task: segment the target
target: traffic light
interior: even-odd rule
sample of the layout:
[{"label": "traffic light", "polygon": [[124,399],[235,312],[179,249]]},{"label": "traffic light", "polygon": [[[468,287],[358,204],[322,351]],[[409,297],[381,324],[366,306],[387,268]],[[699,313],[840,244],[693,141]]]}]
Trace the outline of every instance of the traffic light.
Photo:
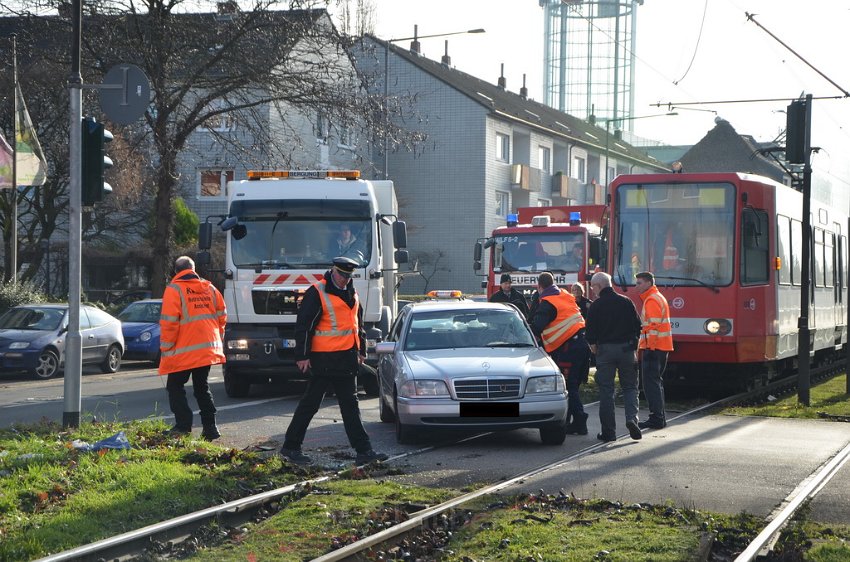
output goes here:
[{"label": "traffic light", "polygon": [[103,195],[112,193],[112,187],[104,181],[104,172],[113,165],[112,160],[104,153],[105,144],[113,140],[113,134],[104,128],[103,124],[99,123],[92,117],[83,118],[82,129],[82,170],[81,201],[83,206],[91,206],[103,199]]},{"label": "traffic light", "polygon": [[786,137],[786,162],[794,164],[802,164],[806,162],[806,156],[809,150],[810,134],[810,118],[809,109],[807,101],[801,100],[796,100],[787,106]]}]

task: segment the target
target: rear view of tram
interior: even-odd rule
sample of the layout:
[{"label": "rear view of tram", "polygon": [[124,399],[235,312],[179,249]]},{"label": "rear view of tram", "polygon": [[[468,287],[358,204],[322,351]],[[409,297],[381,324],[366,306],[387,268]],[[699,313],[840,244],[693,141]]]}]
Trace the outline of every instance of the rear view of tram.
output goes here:
[{"label": "rear view of tram", "polygon": [[[764,177],[735,173],[621,175],[611,183],[611,237],[609,262],[615,287],[631,297],[638,308],[642,304],[634,285],[636,272],[653,271],[658,286],[670,304],[675,351],[670,355],[665,381],[671,388],[686,387],[715,395],[768,382],[796,367],[802,252],[802,193]],[[847,215],[812,200],[811,307],[809,314],[815,360],[828,357],[846,341]]]}]

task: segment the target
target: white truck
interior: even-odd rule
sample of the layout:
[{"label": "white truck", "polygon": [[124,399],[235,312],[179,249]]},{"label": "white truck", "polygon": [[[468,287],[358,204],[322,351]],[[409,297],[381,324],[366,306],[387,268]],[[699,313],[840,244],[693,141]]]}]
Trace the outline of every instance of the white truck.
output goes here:
[{"label": "white truck", "polygon": [[[322,279],[335,257],[343,255],[359,262],[353,278],[364,314],[369,363],[375,362],[374,346],[388,331],[397,311],[396,284],[397,265],[408,261],[405,222],[398,220],[394,187],[392,181],[368,181],[361,179],[358,171],[249,171],[247,180],[233,181],[227,183],[228,212],[226,216],[210,217],[200,226],[198,266],[209,266],[212,241],[212,218],[218,218],[220,227],[227,233],[224,275],[224,294],[228,315],[224,344],[227,362],[224,367],[225,390],[229,397],[245,397],[252,384],[300,377],[294,357],[296,315],[301,298],[310,285]],[[369,394],[377,391],[377,382],[373,376],[363,376],[360,382]],[[353,238],[341,241],[343,230],[348,230]]]}]

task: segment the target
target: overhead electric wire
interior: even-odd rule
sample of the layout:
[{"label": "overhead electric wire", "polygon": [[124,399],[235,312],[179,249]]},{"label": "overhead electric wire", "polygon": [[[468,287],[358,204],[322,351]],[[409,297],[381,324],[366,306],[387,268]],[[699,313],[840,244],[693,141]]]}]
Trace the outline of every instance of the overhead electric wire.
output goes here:
[{"label": "overhead electric wire", "polygon": [[697,39],[692,56],[687,68],[680,79],[672,81],[674,85],[678,86],[681,81],[687,76],[692,66],[698,52],[705,23],[706,19],[708,0],[705,0],[704,5],[704,9]]},{"label": "overhead electric wire", "polygon": [[815,67],[799,54],[772,33],[757,21],[755,19],[755,15],[748,12],[744,12],[748,21],[752,21],[754,23],[793,54],[804,63],[838,89],[844,94],[844,97],[850,97],[850,93],[822,72]]}]

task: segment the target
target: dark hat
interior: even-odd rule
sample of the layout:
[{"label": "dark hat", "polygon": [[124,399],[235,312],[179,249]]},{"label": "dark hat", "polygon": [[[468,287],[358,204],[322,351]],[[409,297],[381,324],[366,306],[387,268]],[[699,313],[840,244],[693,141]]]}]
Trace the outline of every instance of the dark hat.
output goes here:
[{"label": "dark hat", "polygon": [[512,282],[511,275],[508,273],[502,273],[500,279],[500,284],[506,282]]},{"label": "dark hat", "polygon": [[337,257],[333,259],[333,265],[337,272],[343,276],[350,277],[355,269],[357,267],[358,263],[350,258],[344,257]]}]

